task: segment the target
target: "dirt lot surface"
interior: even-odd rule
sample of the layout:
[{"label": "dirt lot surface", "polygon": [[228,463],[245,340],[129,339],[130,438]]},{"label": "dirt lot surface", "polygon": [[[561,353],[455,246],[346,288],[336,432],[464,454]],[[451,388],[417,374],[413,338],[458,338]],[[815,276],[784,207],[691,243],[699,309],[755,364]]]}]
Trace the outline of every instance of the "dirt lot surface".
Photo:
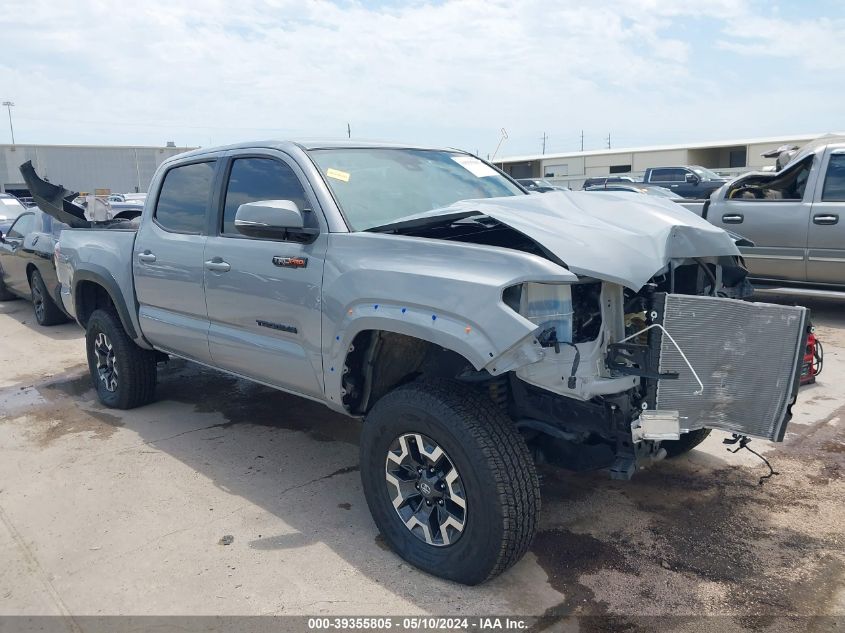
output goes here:
[{"label": "dirt lot surface", "polygon": [[[845,302],[813,299],[819,333],[826,346],[826,368],[818,384],[803,389],[784,444],[755,443],[780,474],[758,486],[766,467],[750,453],[728,454],[717,432],[690,455],[653,465],[629,482],[612,482],[606,474],[542,470],[542,524],[530,554],[504,575],[480,587],[462,587],[418,572],[386,549],[370,518],[360,486],[357,449],[359,426],[319,405],[177,361],[161,371],[157,403],[125,413],[104,408],[95,399],[84,363],[83,333],[73,324],[41,329],[33,323],[31,306],[21,301],[0,303],[0,614],[96,615],[101,614],[521,614],[542,616],[535,629],[590,630],[593,621],[569,622],[567,615],[604,615],[614,630],[784,630],[783,616],[845,615],[845,315]],[[829,618],[791,621],[796,630],[833,630]],[[686,617],[704,614],[726,616],[704,620]],[[673,621],[647,619],[653,615],[672,615]],[[791,303],[795,297],[765,297]]]}]

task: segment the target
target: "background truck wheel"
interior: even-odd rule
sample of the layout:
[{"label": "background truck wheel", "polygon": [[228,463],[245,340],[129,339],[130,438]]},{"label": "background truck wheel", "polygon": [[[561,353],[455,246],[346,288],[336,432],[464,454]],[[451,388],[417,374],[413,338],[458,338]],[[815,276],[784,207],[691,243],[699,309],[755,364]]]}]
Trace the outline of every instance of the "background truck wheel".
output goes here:
[{"label": "background truck wheel", "polygon": [[363,487],[371,513],[386,542],[405,560],[431,574],[466,584],[478,584],[503,572],[523,556],[530,544],[536,528],[540,505],[538,480],[528,448],[510,419],[493,402],[463,385],[443,380],[409,383],[380,398],[365,420],[361,441],[361,471]]},{"label": "background truck wheel", "polygon": [[62,323],[67,320],[64,314],[55,303],[45,285],[39,271],[34,269],[30,277],[31,296],[36,319],[39,325],[44,326],[49,326]]},{"label": "background truck wheel", "polygon": [[675,457],[685,453],[691,450],[703,442],[709,435],[712,429],[698,429],[682,435],[679,440],[670,440],[661,442],[660,446],[667,451],[667,458]]},{"label": "background truck wheel", "polygon": [[138,347],[126,334],[117,316],[110,312],[102,310],[95,310],[88,320],[86,335],[86,346],[89,368],[94,386],[102,403],[110,408],[129,409],[144,405],[153,400],[156,381],[156,359],[155,352]]}]

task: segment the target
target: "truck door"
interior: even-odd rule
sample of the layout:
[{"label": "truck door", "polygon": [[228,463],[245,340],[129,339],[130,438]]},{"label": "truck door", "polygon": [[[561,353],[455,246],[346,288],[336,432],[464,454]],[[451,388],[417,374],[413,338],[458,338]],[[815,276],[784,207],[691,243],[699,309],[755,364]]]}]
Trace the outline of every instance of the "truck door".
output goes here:
[{"label": "truck door", "polygon": [[748,187],[725,188],[725,198],[713,202],[706,219],[715,225],[739,234],[754,242],[755,246],[741,248],[752,278],[779,281],[804,282],[806,278],[806,251],[813,186],[811,169],[813,156],[794,167],[768,180]]},{"label": "truck door", "polygon": [[172,167],[164,173],[155,206],[142,222],[134,244],[133,269],[141,329],[147,339],[157,347],[191,359],[210,364],[211,360],[208,345],[208,321],[203,284],[203,254],[207,237],[208,214],[211,203],[217,161],[205,159]]},{"label": "truck door", "polygon": [[823,181],[816,184],[808,228],[808,248],[807,281],[811,283],[834,284],[841,285],[845,284],[845,148],[828,148],[822,162],[820,174],[824,174]]},{"label": "truck door", "polygon": [[[216,225],[210,230],[204,256],[206,297],[210,322],[209,341],[214,366],[284,389],[312,396],[322,395],[321,314],[321,286],[328,236],[312,191],[300,169],[282,153],[272,150],[250,150],[249,154],[235,153],[229,157],[224,192]],[[308,244],[291,240],[251,238],[243,235],[233,225],[239,205],[262,200],[292,200],[304,213],[306,226],[322,230],[316,240]]]},{"label": "truck door", "polygon": [[654,168],[649,173],[649,179],[648,183],[660,186],[669,189],[676,194],[684,197],[688,197],[691,186],[686,180],[686,174],[691,172],[683,168]]}]

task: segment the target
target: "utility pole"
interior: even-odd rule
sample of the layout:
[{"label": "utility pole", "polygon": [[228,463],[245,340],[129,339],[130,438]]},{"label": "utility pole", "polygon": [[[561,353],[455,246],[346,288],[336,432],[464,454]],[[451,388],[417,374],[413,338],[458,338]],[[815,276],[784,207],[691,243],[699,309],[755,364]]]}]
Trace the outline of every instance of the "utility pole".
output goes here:
[{"label": "utility pole", "polygon": [[546,147],[546,142],[548,137],[546,133],[544,131],[542,138],[542,155],[546,154],[545,153]]},{"label": "utility pole", "polygon": [[584,149],[584,132],[582,128],[580,136],[580,149],[583,153]]},{"label": "utility pole", "polygon": [[609,131],[607,138],[607,149],[611,149],[611,135]]},{"label": "utility pole", "polygon": [[12,146],[14,147],[15,145],[14,131],[12,121],[11,113],[11,109],[15,104],[10,101],[5,101],[1,104],[5,107],[7,107],[10,126]]},{"label": "utility pole", "polygon": [[347,134],[349,139],[351,139],[351,127],[349,123],[347,123]]}]

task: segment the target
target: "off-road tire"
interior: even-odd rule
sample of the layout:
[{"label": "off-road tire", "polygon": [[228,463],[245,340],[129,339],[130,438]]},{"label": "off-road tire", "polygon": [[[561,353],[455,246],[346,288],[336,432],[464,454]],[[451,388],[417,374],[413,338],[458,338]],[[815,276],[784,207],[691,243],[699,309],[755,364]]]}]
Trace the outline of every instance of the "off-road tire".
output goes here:
[{"label": "off-road tire", "polygon": [[29,279],[33,306],[37,323],[42,326],[50,326],[59,324],[67,321],[67,317],[55,303],[48,290],[39,271],[34,269]]},{"label": "off-road tire", "polygon": [[[462,384],[446,380],[426,380],[413,382],[397,388],[378,401],[365,419],[360,446],[363,489],[374,520],[384,539],[395,552],[410,563],[431,574],[468,585],[481,583],[500,574],[520,559],[529,547],[536,529],[540,507],[539,484],[533,461],[525,442],[508,416],[488,398]],[[413,534],[393,507],[391,493],[385,476],[387,454],[396,439],[406,433],[418,433],[430,438],[443,449],[461,476],[466,500],[465,525],[460,537],[448,546],[431,545]]]},{"label": "off-road tire", "polygon": [[698,429],[684,434],[677,440],[669,440],[661,442],[660,446],[666,450],[667,454],[667,458],[673,458],[688,452],[703,442],[709,435],[712,429]]},{"label": "off-road tire", "polygon": [[[107,407],[121,409],[131,409],[150,403],[154,398],[157,374],[155,352],[141,348],[134,343],[126,333],[119,319],[113,312],[99,309],[93,312],[88,321],[86,331],[86,349],[91,377],[99,399]],[[110,391],[100,376],[95,348],[100,334],[104,334],[114,353],[114,365],[117,369],[117,380],[115,389]]]}]

